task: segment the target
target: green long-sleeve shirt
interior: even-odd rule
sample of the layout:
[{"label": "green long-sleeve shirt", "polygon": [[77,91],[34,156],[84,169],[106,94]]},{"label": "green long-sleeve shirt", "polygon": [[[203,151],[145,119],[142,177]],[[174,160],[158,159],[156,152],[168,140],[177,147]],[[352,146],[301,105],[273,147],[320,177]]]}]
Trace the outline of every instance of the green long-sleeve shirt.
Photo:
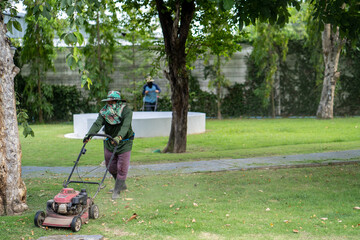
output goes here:
[{"label": "green long-sleeve shirt", "polygon": [[[96,134],[105,124],[104,132],[114,138],[120,136],[126,141],[121,141],[118,148],[116,152],[119,154],[121,154],[132,150],[133,140],[125,140],[135,136],[131,126],[132,118],[132,111],[126,106],[123,110],[120,124],[110,125],[101,114],[99,114],[97,120],[94,122],[89,131],[88,134]],[[114,151],[114,146],[109,139],[105,143],[105,148],[112,152]]]}]

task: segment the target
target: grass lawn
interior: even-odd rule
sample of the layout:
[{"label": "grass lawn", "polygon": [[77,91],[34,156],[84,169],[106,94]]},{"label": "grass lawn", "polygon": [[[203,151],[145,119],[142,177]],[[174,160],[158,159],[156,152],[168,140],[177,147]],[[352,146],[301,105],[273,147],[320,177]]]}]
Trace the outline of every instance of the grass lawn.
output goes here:
[{"label": "grass lawn", "polygon": [[[129,178],[127,182],[129,189],[118,202],[111,201],[111,195],[102,190],[95,200],[100,209],[100,218],[96,220],[91,219],[89,224],[83,226],[78,234],[85,235],[100,234],[109,239],[249,239],[360,239],[360,226],[359,210],[353,208],[360,205],[360,165],[354,165],[290,169],[237,171],[213,173],[145,176]],[[35,227],[33,221],[36,210],[45,210],[46,201],[54,197],[62,187],[61,184],[64,179],[54,176],[49,178],[25,179],[27,189],[29,210],[20,216],[0,216],[0,239],[36,239],[41,236],[50,235],[72,235],[71,229],[44,229]],[[138,215],[137,219],[126,222],[134,213]],[[107,190],[114,182],[107,178]],[[75,186],[79,190],[82,186]]]},{"label": "grass lawn", "polygon": [[[168,154],[152,153],[158,149],[162,149],[167,145],[168,137],[140,138],[135,138],[131,160],[132,164],[141,164],[167,162],[192,161],[210,159],[241,158],[261,156],[268,156],[332,151],[358,149],[360,145],[360,117],[338,118],[331,120],[303,119],[252,119],[206,120],[206,133],[202,134],[189,135],[187,139],[187,152],[182,154]],[[77,140],[64,138],[64,134],[73,132],[73,124],[56,124],[52,125],[33,125],[32,127],[35,132],[35,138],[21,136],[21,143],[23,155],[22,160],[22,165],[27,166],[72,166],[77,157],[82,146],[82,140]],[[103,161],[103,151],[102,140],[93,139],[87,146],[89,156],[85,162],[89,165],[96,165]]]}]

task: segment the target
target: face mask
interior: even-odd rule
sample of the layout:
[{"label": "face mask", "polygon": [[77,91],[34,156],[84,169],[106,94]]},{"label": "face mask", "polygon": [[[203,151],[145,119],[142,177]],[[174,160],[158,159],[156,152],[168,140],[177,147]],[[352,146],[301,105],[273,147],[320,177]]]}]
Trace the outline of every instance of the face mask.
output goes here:
[{"label": "face mask", "polygon": [[151,88],[153,84],[154,83],[150,82],[146,84],[149,86],[147,87],[150,87]]}]

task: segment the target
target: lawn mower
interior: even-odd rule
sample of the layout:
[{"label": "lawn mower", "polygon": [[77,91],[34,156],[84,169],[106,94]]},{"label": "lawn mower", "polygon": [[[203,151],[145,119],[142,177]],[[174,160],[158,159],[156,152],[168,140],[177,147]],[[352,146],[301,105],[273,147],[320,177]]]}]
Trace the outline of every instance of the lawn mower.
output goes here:
[{"label": "lawn mower", "polygon": [[[104,188],[104,181],[112,161],[115,155],[118,146],[116,145],[108,164],[101,182],[77,181],[72,181],[71,178],[78,165],[80,159],[86,152],[85,147],[87,143],[86,141],[83,146],[67,180],[64,181],[62,190],[52,199],[47,201],[46,213],[43,211],[38,211],[35,215],[34,220],[34,224],[39,227],[61,227],[70,228],[74,232],[78,232],[81,228],[82,224],[89,222],[89,218],[96,219],[99,217],[99,207],[94,203],[94,199],[100,190]],[[79,191],[77,191],[67,186],[72,183],[93,184],[97,184],[99,185],[95,194],[91,198],[84,188]],[[116,140],[115,142],[112,137],[106,134],[90,134],[89,137],[97,136],[101,137],[105,137],[109,140],[112,140],[116,144]]]}]

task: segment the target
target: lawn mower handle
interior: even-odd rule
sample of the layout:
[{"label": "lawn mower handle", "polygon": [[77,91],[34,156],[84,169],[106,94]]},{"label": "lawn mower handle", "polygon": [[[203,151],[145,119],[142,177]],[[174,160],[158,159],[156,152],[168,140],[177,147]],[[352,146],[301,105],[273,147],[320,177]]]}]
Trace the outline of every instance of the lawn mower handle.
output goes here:
[{"label": "lawn mower handle", "polygon": [[117,143],[114,139],[114,138],[107,134],[100,134],[96,133],[98,134],[89,134],[88,136],[89,138],[95,136],[104,137],[108,138],[113,141],[113,144],[117,145]]},{"label": "lawn mower handle", "polygon": [[106,175],[109,170],[109,167],[114,157],[118,147],[118,145],[114,138],[107,134],[100,134],[96,133],[98,134],[89,134],[88,137],[99,136],[101,137],[105,137],[113,141],[113,143],[115,146],[111,157],[109,163],[107,167],[106,165],[106,170],[102,180],[100,183],[95,182],[75,181],[70,181],[71,178],[76,167],[77,166],[81,156],[85,154],[86,152],[85,145],[86,147],[87,142],[84,142],[84,143],[76,161],[75,160],[74,165],[68,178],[63,184],[63,187],[67,187],[70,183],[81,183],[94,184],[98,184],[99,186],[98,190],[95,195],[94,197],[96,196],[100,189],[105,179]]}]

